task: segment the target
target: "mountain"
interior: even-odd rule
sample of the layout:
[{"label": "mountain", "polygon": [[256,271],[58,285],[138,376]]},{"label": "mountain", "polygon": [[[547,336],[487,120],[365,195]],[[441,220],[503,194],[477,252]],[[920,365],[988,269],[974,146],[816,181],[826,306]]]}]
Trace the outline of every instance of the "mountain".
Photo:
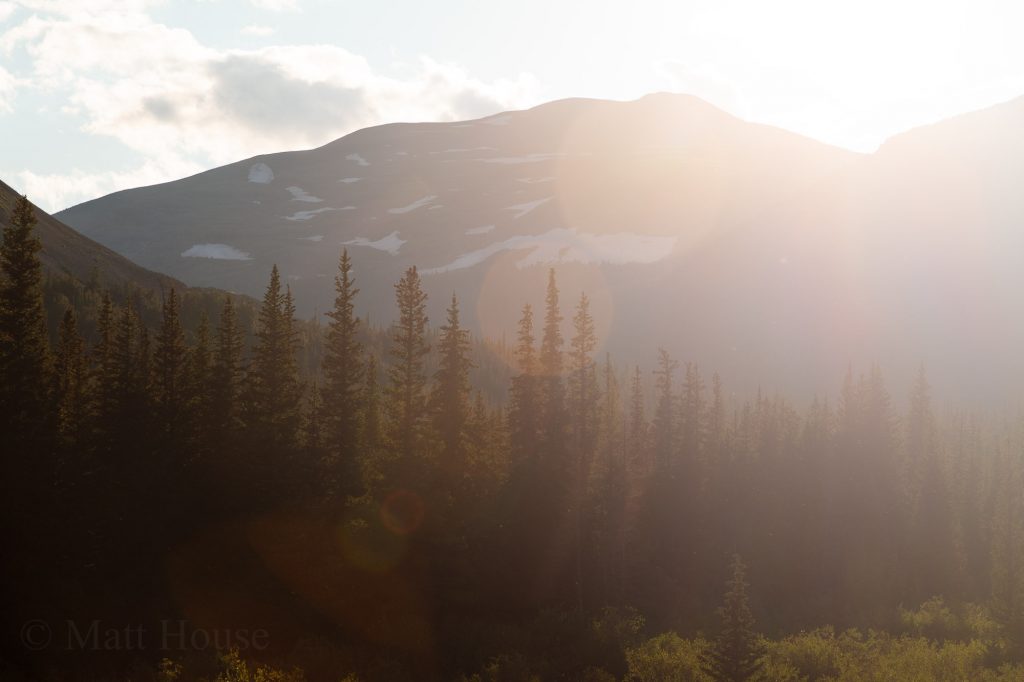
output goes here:
[{"label": "mountain", "polygon": [[[163,301],[170,289],[175,288],[181,296],[180,319],[189,337],[200,327],[202,317],[217,321],[226,292],[210,288],[189,287],[177,279],[142,267],[77,232],[41,209],[35,207],[37,222],[35,231],[42,244],[40,258],[44,271],[43,293],[44,307],[52,342],[56,342],[56,330],[67,308],[73,308],[77,316],[79,330],[90,344],[96,340],[99,309],[104,292],[109,293],[115,305],[130,303],[141,319],[151,329],[156,329],[161,320]],[[258,302],[246,296],[235,295],[234,300],[240,328],[251,338]],[[6,224],[19,193],[0,180],[0,227]]]},{"label": "mountain", "polygon": [[169,273],[192,285],[215,286],[259,295],[273,262],[280,266],[305,314],[329,308],[337,253],[347,245],[356,260],[361,310],[375,320],[391,319],[392,285],[409,264],[421,267],[437,321],[452,290],[460,293],[469,323],[492,338],[510,333],[523,302],[541,303],[546,267],[557,264],[566,312],[584,289],[592,299],[603,343],[622,361],[649,363],[659,343],[681,359],[719,370],[728,385],[743,391],[763,384],[808,394],[831,390],[849,363],[880,362],[893,372],[896,387],[923,361],[937,382],[956,383],[961,396],[984,396],[1016,389],[1005,370],[1016,368],[1024,333],[1013,299],[1024,283],[1020,230],[1024,207],[1013,183],[1022,176],[1024,103],[1018,101],[897,136],[874,154],[856,154],[772,127],[741,121],[692,96],[657,94],[631,102],[571,99],[466,122],[392,124],[361,130],[317,149],[260,156],[169,183],[119,192],[58,213],[69,225],[144,266]]},{"label": "mountain", "polygon": [[[135,288],[149,292],[162,292],[173,286],[182,291],[186,286],[174,278],[145,269],[110,249],[82,235],[47,213],[36,207],[35,212],[38,222],[36,232],[43,246],[40,256],[44,269],[50,275],[67,275],[83,284],[99,276],[104,286],[114,289]],[[10,213],[19,195],[16,191],[0,180],[0,226],[9,223]]]}]

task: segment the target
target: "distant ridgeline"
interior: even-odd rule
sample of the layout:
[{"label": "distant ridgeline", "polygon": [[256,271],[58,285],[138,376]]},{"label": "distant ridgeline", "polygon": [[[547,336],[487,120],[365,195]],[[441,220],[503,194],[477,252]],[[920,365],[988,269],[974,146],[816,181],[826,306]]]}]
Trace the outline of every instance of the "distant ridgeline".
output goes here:
[{"label": "distant ridgeline", "polygon": [[[419,272],[411,266],[394,286],[397,320],[386,330],[371,331],[353,312],[359,292],[348,253],[339,258],[332,305],[323,324],[296,322],[293,298],[274,267],[261,302],[170,285],[164,288],[47,269],[45,233],[27,199],[5,204],[0,270],[0,433],[3,437],[0,657],[6,673],[80,679],[478,680],[851,679],[1021,680],[1024,651],[1024,434],[1017,425],[950,411],[936,416],[923,368],[911,390],[907,410],[896,409],[877,366],[861,377],[849,372],[837,400],[820,399],[801,412],[780,395],[732,396],[718,379],[655,348],[653,372],[596,358],[597,332],[586,294],[564,310],[554,270],[549,271],[545,299],[523,307],[513,350],[471,340],[454,294],[442,322],[430,331]],[[836,635],[850,626],[888,631]]]}]

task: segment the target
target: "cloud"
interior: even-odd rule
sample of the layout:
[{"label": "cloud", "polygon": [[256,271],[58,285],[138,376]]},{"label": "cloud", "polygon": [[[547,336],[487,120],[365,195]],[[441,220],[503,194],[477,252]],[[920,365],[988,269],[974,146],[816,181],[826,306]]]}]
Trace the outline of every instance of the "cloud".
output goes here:
[{"label": "cloud", "polygon": [[76,168],[64,173],[36,173],[30,170],[16,172],[9,183],[19,191],[31,197],[34,203],[51,212],[63,209],[89,199],[104,195],[120,189],[155,184],[174,178],[188,176],[204,170],[203,166],[186,161],[176,160],[161,162],[146,160],[138,167],[126,170],[102,171],[84,171]]},{"label": "cloud", "polygon": [[742,93],[733,83],[710,64],[692,65],[670,60],[655,63],[655,69],[669,85],[672,91],[695,95],[713,104],[742,118],[748,118],[750,114],[748,104]]},{"label": "cloud", "polygon": [[300,11],[298,0],[251,0],[251,3],[258,8],[278,12],[285,12]]},{"label": "cloud", "polygon": [[248,25],[239,30],[243,35],[256,36],[261,37],[271,35],[276,31],[271,27],[260,25]]},{"label": "cloud", "polygon": [[[0,54],[23,50],[31,64],[27,72],[8,75],[0,68],[0,108],[14,82],[64,97],[64,110],[85,133],[112,138],[143,158],[142,167],[129,171],[74,172],[45,176],[22,172],[22,178],[45,207],[52,208],[144,182],[166,181],[190,172],[264,153],[317,146],[365,126],[401,120],[450,120],[477,117],[537,102],[538,82],[530,75],[488,82],[473,78],[463,68],[422,57],[413,63],[396,65],[401,76],[384,75],[363,57],[332,45],[285,45],[246,50],[212,48],[200,43],[192,33],[155,22],[146,13],[150,0],[79,0],[94,11],[85,13],[65,8],[75,3],[26,0],[38,12],[0,34]],[[42,189],[43,181],[53,183],[52,189]]]},{"label": "cloud", "polygon": [[16,8],[15,3],[7,0],[0,1],[0,23],[4,22],[12,15]]},{"label": "cloud", "polygon": [[18,80],[0,65],[0,113],[9,112],[13,110],[12,103],[16,89],[19,84]]}]

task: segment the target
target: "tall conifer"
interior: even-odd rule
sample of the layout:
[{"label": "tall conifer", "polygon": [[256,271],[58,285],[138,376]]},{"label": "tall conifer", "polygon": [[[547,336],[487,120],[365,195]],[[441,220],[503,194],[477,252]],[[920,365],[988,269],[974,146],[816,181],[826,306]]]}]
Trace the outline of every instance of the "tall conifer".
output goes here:
[{"label": "tall conifer", "polygon": [[34,208],[25,196],[17,198],[10,217],[10,223],[3,228],[0,250],[0,377],[0,430],[11,446],[44,447],[51,430],[51,364],[42,294],[42,268],[39,257],[42,246],[34,231],[37,221]]},{"label": "tall conifer", "polygon": [[420,277],[415,267],[410,267],[395,288],[399,319],[392,329],[392,340],[390,353],[394,360],[389,369],[390,384],[388,394],[388,404],[392,442],[397,449],[400,457],[410,457],[421,454],[422,431],[427,415],[424,363],[429,347],[426,341],[427,325],[426,305],[427,295],[422,291]]},{"label": "tall conifer", "polygon": [[333,310],[325,314],[330,318],[327,331],[322,367],[324,382],[322,389],[322,407],[324,414],[324,438],[332,471],[339,491],[352,491],[356,486],[357,473],[356,465],[360,415],[360,394],[365,367],[361,343],[358,336],[360,322],[354,311],[354,299],[359,292],[352,275],[352,263],[347,250],[343,250],[339,260],[338,272],[334,279],[335,297]]}]

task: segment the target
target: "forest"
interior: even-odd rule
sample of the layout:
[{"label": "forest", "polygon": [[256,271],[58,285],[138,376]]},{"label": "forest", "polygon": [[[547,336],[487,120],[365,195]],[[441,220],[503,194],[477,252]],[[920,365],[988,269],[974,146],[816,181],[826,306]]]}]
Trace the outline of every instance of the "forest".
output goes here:
[{"label": "forest", "polygon": [[627,366],[601,356],[588,300],[560,301],[557,272],[549,270],[546,299],[524,303],[513,347],[470,337],[454,293],[445,318],[432,328],[418,271],[411,267],[394,287],[395,322],[373,329],[356,315],[359,286],[350,254],[340,253],[333,308],[319,321],[297,321],[291,294],[274,267],[258,304],[226,293],[188,309],[191,293],[169,290],[154,310],[125,294],[61,287],[41,269],[32,205],[23,197],[3,231],[0,261],[0,432],[3,438],[0,678],[16,680],[582,680],[1024,680],[1024,424],[1017,413],[983,414],[938,405],[922,366],[912,387],[888,388],[880,366],[846,370],[840,393],[800,405],[766,389],[748,397],[732,394],[715,373],[651,347],[649,366]]}]

